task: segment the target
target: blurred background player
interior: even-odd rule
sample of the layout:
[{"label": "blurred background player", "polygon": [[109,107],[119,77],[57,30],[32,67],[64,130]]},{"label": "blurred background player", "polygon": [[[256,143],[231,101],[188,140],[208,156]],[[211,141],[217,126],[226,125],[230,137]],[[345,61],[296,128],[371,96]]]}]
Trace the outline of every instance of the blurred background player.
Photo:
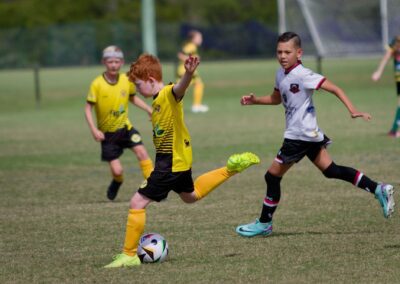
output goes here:
[{"label": "blurred background player", "polygon": [[[109,46],[103,50],[102,62],[106,69],[104,73],[95,78],[90,87],[85,108],[85,114],[88,125],[94,138],[97,142],[101,142],[101,159],[109,163],[113,179],[110,184],[107,191],[107,196],[110,200],[114,200],[123,181],[123,170],[122,165],[119,159],[125,148],[130,148],[135,154],[139,162],[144,178],[148,178],[153,169],[153,164],[143,144],[140,134],[132,125],[128,117],[128,101],[147,112],[150,117],[153,110],[145,102],[135,95],[135,88],[134,84],[130,82],[125,74],[120,74],[119,71],[124,63],[124,59],[122,51],[116,46]],[[95,108],[97,123],[96,128],[92,115],[92,108]]]},{"label": "blurred background player", "polygon": [[[185,72],[178,83],[165,86],[162,81],[162,69],[159,60],[154,56],[147,54],[143,54],[131,66],[129,77],[135,84],[139,92],[145,97],[152,97],[153,112],[152,116],[153,132],[153,141],[156,151],[155,168],[148,179],[132,197],[128,216],[123,253],[117,255],[111,263],[104,267],[108,268],[127,267],[141,265],[140,259],[137,255],[137,248],[140,237],[143,233],[146,220],[146,207],[152,202],[159,202],[166,199],[171,190],[175,191],[185,203],[193,203],[200,200],[229,178],[255,164],[260,162],[259,158],[251,153],[233,154],[229,159],[226,166],[207,172],[200,176],[193,182],[192,175],[192,147],[191,138],[184,121],[183,105],[182,101],[186,90],[199,63],[198,58],[189,56],[184,63]],[[208,217],[207,212],[204,212],[204,218]]]},{"label": "blurred background player", "polygon": [[302,55],[301,40],[297,33],[287,32],[279,36],[277,44],[277,58],[281,66],[276,72],[274,92],[267,96],[257,97],[252,94],[243,96],[241,100],[241,105],[278,105],[282,103],[285,109],[286,125],[283,144],[265,175],[265,181],[267,185],[267,193],[264,199],[260,218],[252,223],[238,226],[236,232],[240,235],[247,237],[259,235],[268,235],[272,233],[272,218],[281,198],[281,191],[280,184],[283,176],[295,163],[299,162],[306,156],[321,172],[325,177],[343,180],[351,183],[367,192],[372,193],[379,202],[382,208],[384,217],[389,218],[394,210],[393,185],[378,183],[369,178],[361,172],[353,168],[335,164],[327,151],[327,146],[332,142],[317,125],[316,113],[312,98],[314,90],[322,89],[336,96],[346,107],[352,118],[362,118],[367,121],[371,119],[370,114],[358,111],[340,88],[319,74],[313,72],[303,66],[300,60]]},{"label": "blurred background player", "polygon": [[376,71],[372,75],[372,80],[377,82],[380,78],[387,63],[391,57],[393,57],[394,63],[394,68],[396,85],[398,101],[397,99],[397,108],[393,124],[391,129],[388,133],[389,136],[399,138],[400,136],[399,126],[400,124],[400,35],[394,38],[389,45],[386,52],[382,58],[378,67]]},{"label": "blurred background player", "polygon": [[[181,50],[177,55],[179,62],[177,69],[177,74],[178,80],[182,77],[185,72],[184,63],[187,58],[191,55],[199,58],[198,49],[201,46],[203,39],[201,32],[196,30],[191,30],[188,34],[187,40],[184,43]],[[202,104],[203,97],[204,91],[204,84],[202,80],[197,71],[193,74],[193,78],[191,82],[193,86],[193,98],[191,111],[195,113],[200,113],[207,112],[209,109],[207,105]]]}]

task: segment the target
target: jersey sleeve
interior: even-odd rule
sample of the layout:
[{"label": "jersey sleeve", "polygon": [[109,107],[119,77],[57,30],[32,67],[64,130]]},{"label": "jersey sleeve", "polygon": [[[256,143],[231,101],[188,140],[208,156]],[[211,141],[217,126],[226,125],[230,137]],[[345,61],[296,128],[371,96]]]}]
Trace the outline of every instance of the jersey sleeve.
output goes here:
[{"label": "jersey sleeve", "polygon": [[393,38],[389,44],[390,45],[388,45],[390,49],[393,49],[395,46],[396,42],[396,38]]},{"label": "jersey sleeve", "polygon": [[303,78],[303,84],[306,89],[311,89],[318,90],[326,79],[325,77],[320,74],[314,72],[308,69],[308,71],[307,69]]},{"label": "jersey sleeve", "polygon": [[186,55],[190,55],[197,54],[197,48],[193,43],[189,43],[185,45],[184,45],[182,49],[182,52]]},{"label": "jersey sleeve", "polygon": [[87,96],[86,101],[90,103],[96,103],[97,101],[98,94],[98,90],[96,82],[95,81],[91,84],[88,95]]},{"label": "jersey sleeve", "polygon": [[387,46],[386,44],[386,50],[388,51],[392,51],[393,53],[396,42],[396,38],[393,38]]},{"label": "jersey sleeve", "polygon": [[280,92],[279,86],[282,79],[282,75],[283,71],[282,69],[278,69],[276,72],[275,77],[275,81],[274,90]]},{"label": "jersey sleeve", "polygon": [[129,82],[129,96],[132,97],[130,96],[135,96],[136,94],[136,89],[135,85],[131,82]]},{"label": "jersey sleeve", "polygon": [[278,77],[278,73],[277,71],[275,77],[275,81],[274,90],[280,91],[279,90],[279,84]]},{"label": "jersey sleeve", "polygon": [[168,102],[169,104],[174,105],[178,104],[179,103],[176,99],[173,90],[173,84],[171,84],[164,87],[164,94],[165,98]]}]

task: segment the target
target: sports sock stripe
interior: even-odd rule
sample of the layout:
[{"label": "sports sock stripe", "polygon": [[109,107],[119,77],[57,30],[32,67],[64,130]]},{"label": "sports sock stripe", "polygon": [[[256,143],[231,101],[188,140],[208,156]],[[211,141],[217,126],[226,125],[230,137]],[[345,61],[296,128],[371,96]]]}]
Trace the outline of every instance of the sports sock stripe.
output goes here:
[{"label": "sports sock stripe", "polygon": [[358,186],[358,185],[362,178],[363,177],[363,173],[359,172],[360,171],[357,171],[356,176],[355,176],[353,184],[356,186]]},{"label": "sports sock stripe", "polygon": [[264,198],[264,200],[263,204],[268,207],[275,207],[277,206],[279,202],[270,200],[268,198]]}]

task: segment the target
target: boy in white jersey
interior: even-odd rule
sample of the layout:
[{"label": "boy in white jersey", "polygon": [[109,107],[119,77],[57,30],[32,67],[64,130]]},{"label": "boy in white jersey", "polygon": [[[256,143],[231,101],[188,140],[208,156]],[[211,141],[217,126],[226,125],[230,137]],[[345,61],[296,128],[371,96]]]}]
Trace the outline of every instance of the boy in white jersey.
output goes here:
[{"label": "boy in white jersey", "polygon": [[279,37],[277,43],[277,58],[282,68],[277,71],[276,76],[275,88],[272,95],[257,97],[252,94],[243,96],[241,100],[242,105],[262,104],[267,105],[277,105],[282,103],[285,109],[286,125],[283,145],[265,175],[265,180],[267,184],[267,191],[260,218],[252,223],[238,226],[236,232],[240,235],[247,237],[259,235],[268,235],[272,233],[272,217],[281,197],[280,183],[283,176],[291,167],[305,156],[328,178],[340,179],[351,183],[375,195],[383,210],[384,217],[389,218],[394,211],[393,186],[388,184],[377,183],[355,169],[335,164],[328,153],[326,147],[330,142],[328,138],[317,125],[315,109],[313,104],[312,97],[314,90],[323,89],[335,95],[347,108],[352,118],[360,117],[367,121],[371,119],[370,114],[357,111],[349,99],[341,89],[321,75],[314,73],[303,66],[300,60],[302,55],[300,36],[292,32],[286,32]]}]

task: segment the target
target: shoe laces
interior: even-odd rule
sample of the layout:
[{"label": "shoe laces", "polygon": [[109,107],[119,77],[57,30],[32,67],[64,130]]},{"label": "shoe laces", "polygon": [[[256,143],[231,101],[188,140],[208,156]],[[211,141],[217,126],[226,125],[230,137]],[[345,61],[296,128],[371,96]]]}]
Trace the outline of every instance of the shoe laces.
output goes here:
[{"label": "shoe laces", "polygon": [[125,254],[121,253],[120,254],[116,254],[118,255],[113,256],[113,260],[116,260],[120,258]]}]

